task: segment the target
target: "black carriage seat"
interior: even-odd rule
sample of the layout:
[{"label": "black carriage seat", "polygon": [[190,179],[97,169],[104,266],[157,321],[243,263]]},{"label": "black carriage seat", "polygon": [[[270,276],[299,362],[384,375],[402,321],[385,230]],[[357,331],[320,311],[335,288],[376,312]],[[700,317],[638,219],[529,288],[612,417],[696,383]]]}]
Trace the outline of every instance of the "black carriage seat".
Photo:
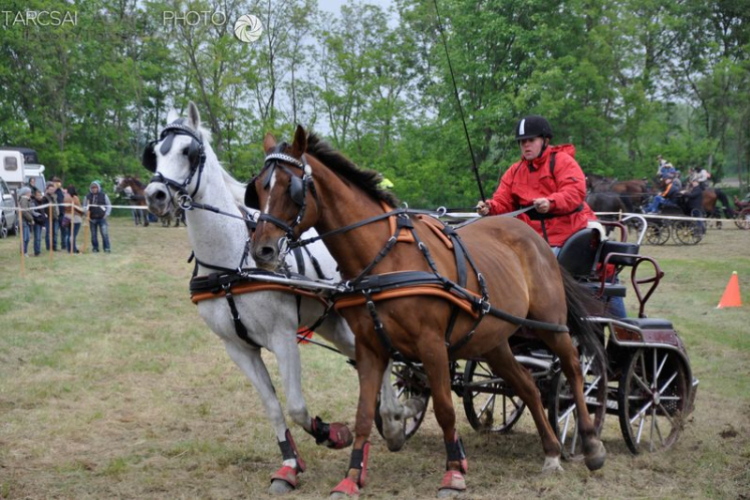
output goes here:
[{"label": "black carriage seat", "polygon": [[574,277],[578,280],[591,278],[597,264],[600,250],[600,244],[601,238],[598,230],[591,228],[585,228],[573,234],[563,245],[557,257],[558,263]]},{"label": "black carriage seat", "polygon": [[631,324],[638,327],[642,330],[658,330],[673,331],[674,329],[672,322],[666,319],[650,318],[623,318],[619,320],[625,323]]},{"label": "black carriage seat", "polygon": [[602,232],[595,228],[590,227],[577,232],[565,242],[558,256],[558,262],[564,268],[583,286],[593,293],[597,295],[601,292],[604,297],[625,297],[628,289],[624,284],[614,283],[606,283],[602,291],[601,282],[596,272],[598,264],[604,262],[607,255],[611,253],[628,255],[613,255],[607,262],[619,266],[631,266],[635,265],[639,251],[639,245],[630,243],[611,240],[601,241]]}]

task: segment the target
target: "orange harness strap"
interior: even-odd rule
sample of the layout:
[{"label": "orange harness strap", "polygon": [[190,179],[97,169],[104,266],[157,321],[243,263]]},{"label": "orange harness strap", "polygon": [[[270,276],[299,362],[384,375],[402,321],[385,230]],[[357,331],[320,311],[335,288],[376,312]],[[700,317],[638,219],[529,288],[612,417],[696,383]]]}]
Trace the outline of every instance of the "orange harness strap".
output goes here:
[{"label": "orange harness strap", "polygon": [[[321,297],[311,292],[304,290],[290,287],[282,284],[257,282],[248,282],[235,285],[230,288],[233,295],[239,295],[247,293],[251,293],[261,291],[279,291],[312,298],[319,300],[325,306],[327,305],[326,301]],[[203,292],[191,294],[191,301],[195,304],[202,301],[225,297],[226,293],[223,289],[217,293],[207,292]]]},{"label": "orange harness strap", "polygon": [[[470,302],[446,291],[441,285],[420,285],[382,291],[372,294],[372,298],[374,302],[392,299],[415,296],[431,296],[443,298],[451,302],[476,319],[478,315]],[[365,297],[361,295],[357,295],[338,299],[335,301],[334,308],[336,311],[345,308],[364,305],[366,301]],[[478,298],[482,298],[472,292],[470,292]]]},{"label": "orange harness strap", "polygon": [[[396,240],[398,242],[411,243],[415,243],[413,235],[409,232],[403,232],[399,234]],[[388,219],[390,232],[392,235],[396,233],[396,215],[391,215]],[[381,205],[386,212],[389,212],[393,210],[393,207],[391,207],[385,202],[381,200]]]}]

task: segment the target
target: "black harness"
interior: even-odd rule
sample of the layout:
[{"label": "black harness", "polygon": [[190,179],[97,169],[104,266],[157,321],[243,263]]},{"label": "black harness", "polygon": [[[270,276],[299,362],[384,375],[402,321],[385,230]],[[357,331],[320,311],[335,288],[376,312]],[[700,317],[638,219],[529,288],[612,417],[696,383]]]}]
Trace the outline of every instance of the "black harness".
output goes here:
[{"label": "black harness", "polygon": [[[290,179],[289,190],[289,198],[300,207],[296,217],[292,223],[288,224],[282,220],[266,213],[261,213],[258,218],[258,222],[270,222],[283,230],[290,241],[295,239],[294,230],[303,220],[307,208],[306,200],[308,189],[318,203],[318,199],[310,168],[303,154],[300,160],[282,152],[287,148],[287,143],[282,143],[274,148],[272,152],[267,155],[263,167],[257,176],[250,181],[246,190],[245,199],[245,206],[260,210],[259,196],[255,184],[258,178],[263,176],[263,188],[268,190],[276,168],[280,169],[289,175]],[[300,178],[293,174],[286,165],[279,163],[283,161],[301,170],[303,174]]]},{"label": "black harness", "polygon": [[[201,209],[245,221],[249,235],[254,232],[258,221],[241,206],[242,216],[229,213],[211,205],[195,202],[193,199],[199,190],[206,159],[205,149],[202,137],[185,124],[185,119],[181,118],[170,124],[162,130],[159,139],[149,142],[144,151],[142,158],[142,164],[146,169],[155,174],[150,181],[165,184],[170,194],[170,204],[173,198],[172,189],[180,196],[178,205],[185,210]],[[299,274],[295,275],[287,270],[285,274],[270,273],[257,268],[243,268],[249,255],[251,238],[247,237],[239,265],[234,269],[218,266],[201,261],[192,253],[187,262],[196,261],[189,286],[191,294],[207,292],[217,294],[223,291],[227,300],[237,335],[251,347],[255,349],[261,349],[260,345],[251,339],[240,317],[231,287],[244,283],[253,282],[262,282],[269,276],[304,279],[305,267],[304,257],[300,249],[295,249],[294,254]],[[193,138],[185,153],[188,159],[190,167],[189,175],[181,182],[166,177],[157,170],[157,159],[155,148],[159,142],[164,141],[159,150],[163,156],[171,150],[174,138],[178,135],[186,135]],[[304,215],[304,199],[306,195],[306,183],[292,174],[285,165],[280,165],[292,178],[290,194],[295,201],[300,199],[303,206],[297,225]],[[305,248],[319,279],[331,279],[325,277],[317,259]],[[322,324],[332,310],[332,303],[328,303],[324,313],[308,330],[314,330]],[[198,276],[198,265],[216,271],[206,276]],[[197,174],[196,184],[191,193],[187,193],[187,188]],[[281,154],[277,158],[286,161],[298,161],[294,158]],[[301,296],[297,294],[297,314],[300,319]],[[265,187],[270,183],[272,167],[266,176]],[[314,194],[314,187],[310,178],[309,183]]]},{"label": "black harness", "polygon": [[[332,295],[331,299],[335,302],[344,298],[359,295],[364,296],[367,309],[371,316],[376,334],[391,358],[411,364],[393,345],[378,314],[376,303],[371,296],[376,292],[423,285],[436,285],[470,304],[477,317],[469,332],[457,343],[451,343],[452,331],[459,312],[457,307],[453,306],[445,334],[445,343],[450,355],[468,343],[484,317],[488,314],[521,327],[547,330],[555,332],[569,332],[566,326],[518,317],[492,306],[489,301],[485,280],[458,234],[450,226],[444,225],[441,231],[453,243],[458,279],[458,284],[441,275],[427,246],[422,242],[413,225],[412,216],[423,214],[431,216],[441,216],[445,211],[431,212],[405,208],[400,208],[303,240],[296,239],[291,230],[302,220],[299,216],[291,226],[275,217],[262,213],[258,218],[275,224],[286,233],[291,241],[289,248],[296,248],[337,234],[341,234],[366,225],[395,216],[397,225],[394,234],[389,238],[371,263],[364,268],[357,277],[344,283],[344,291]],[[403,229],[410,232],[429,267],[431,272],[419,271],[396,272],[385,275],[369,275],[373,268],[387,256],[395,246]],[[466,289],[468,266],[474,271],[480,290],[480,297]],[[303,182],[312,182],[312,174],[305,171],[306,164],[295,159],[294,165],[302,169],[308,179]],[[264,170],[269,167],[269,158],[276,164],[279,160],[286,161],[274,152],[268,156]],[[246,193],[246,204],[250,196],[259,207],[257,192],[253,186],[251,194]],[[510,215],[515,215],[529,211],[532,207],[526,207]],[[303,214],[306,207],[306,198],[302,198],[300,206]],[[290,196],[293,187],[290,183]]]}]

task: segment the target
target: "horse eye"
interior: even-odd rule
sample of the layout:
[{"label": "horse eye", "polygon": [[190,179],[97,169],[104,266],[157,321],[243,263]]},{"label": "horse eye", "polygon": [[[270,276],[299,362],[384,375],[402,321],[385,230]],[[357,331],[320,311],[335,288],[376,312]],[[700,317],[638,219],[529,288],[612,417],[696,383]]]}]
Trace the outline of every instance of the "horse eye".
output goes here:
[{"label": "horse eye", "polygon": [[189,154],[189,147],[187,146],[186,145],[182,151],[182,154],[186,156]]}]

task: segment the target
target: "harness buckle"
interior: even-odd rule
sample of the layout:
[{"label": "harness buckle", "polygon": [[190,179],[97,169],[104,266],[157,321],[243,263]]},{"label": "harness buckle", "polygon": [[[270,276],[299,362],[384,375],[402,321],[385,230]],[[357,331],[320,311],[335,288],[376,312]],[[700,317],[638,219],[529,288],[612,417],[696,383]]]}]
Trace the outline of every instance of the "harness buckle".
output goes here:
[{"label": "harness buckle", "polygon": [[182,210],[192,210],[193,208],[193,204],[192,206],[193,201],[191,197],[191,196],[186,193],[182,193],[179,197],[178,200],[178,204]]}]

